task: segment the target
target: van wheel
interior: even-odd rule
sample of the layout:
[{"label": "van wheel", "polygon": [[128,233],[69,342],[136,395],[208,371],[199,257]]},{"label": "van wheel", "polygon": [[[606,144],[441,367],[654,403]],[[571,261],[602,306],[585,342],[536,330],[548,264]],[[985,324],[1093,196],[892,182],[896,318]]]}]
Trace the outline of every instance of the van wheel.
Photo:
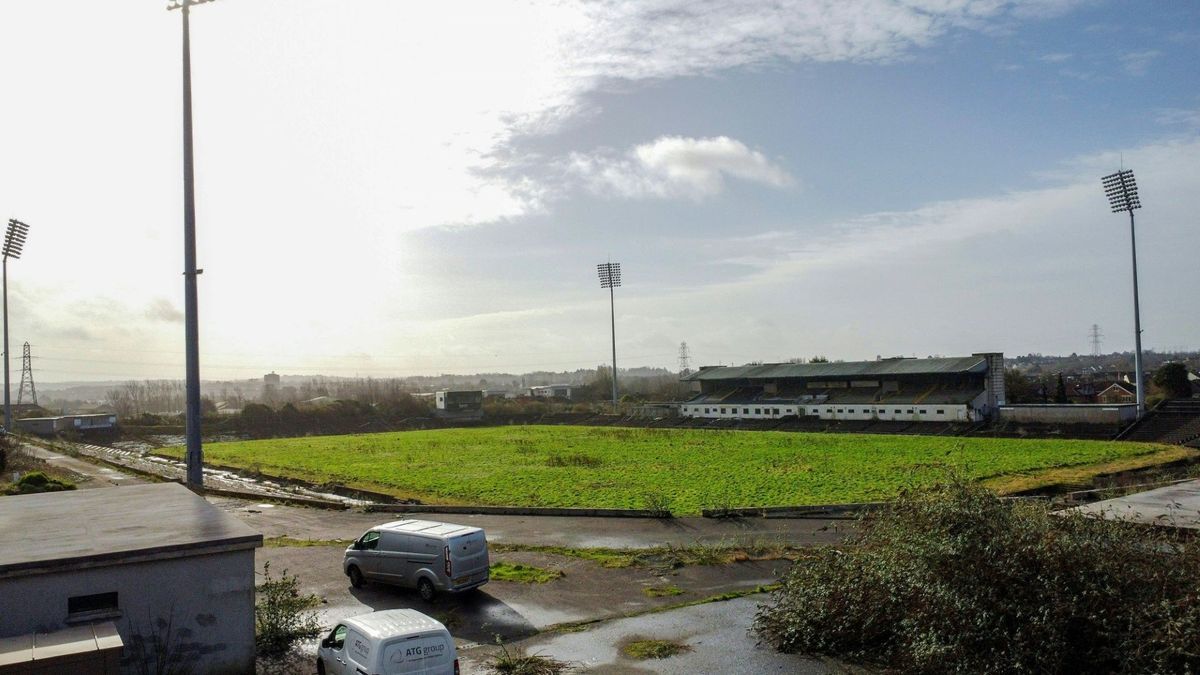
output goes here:
[{"label": "van wheel", "polygon": [[418,591],[423,601],[430,602],[435,598],[436,590],[431,581],[427,578],[421,578],[418,583]]},{"label": "van wheel", "polygon": [[318,675],[326,675],[326,669],[324,663],[322,659],[317,659],[317,671]]},{"label": "van wheel", "polygon": [[348,570],[348,574],[351,583],[354,588],[362,588],[364,584],[364,579],[361,572],[357,566],[351,566]]}]

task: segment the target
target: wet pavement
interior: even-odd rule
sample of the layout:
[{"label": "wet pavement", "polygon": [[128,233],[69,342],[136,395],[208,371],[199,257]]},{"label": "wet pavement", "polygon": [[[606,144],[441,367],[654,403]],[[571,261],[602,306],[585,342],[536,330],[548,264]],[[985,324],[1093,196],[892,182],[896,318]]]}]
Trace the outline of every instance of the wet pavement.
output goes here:
[{"label": "wet pavement", "polygon": [[[627,548],[645,548],[669,545],[782,542],[795,546],[838,544],[851,530],[853,521],[814,519],[772,519],[754,518],[712,519],[692,517],[666,519],[559,516],[512,516],[421,513],[410,517],[453,522],[484,528],[490,542],[546,546]],[[331,540],[355,539],[374,525],[404,518],[401,514],[364,512],[355,510],[335,511],[254,503],[240,499],[209,497],[211,503],[237,516],[268,538],[285,536],[304,539]]]},{"label": "wet pavement", "polygon": [[22,452],[78,477],[75,485],[79,488],[91,488],[141,484],[148,482],[131,474],[123,472],[113,468],[102,466],[66,455],[50,451],[44,448],[30,444],[21,444]]},{"label": "wet pavement", "polygon": [[[751,596],[743,598],[705,604],[599,623],[581,632],[548,633],[521,642],[514,646],[527,653],[544,655],[572,663],[583,672],[601,674],[652,673],[691,675],[704,673],[745,674],[787,673],[798,675],[815,675],[842,671],[837,665],[795,655],[781,654],[766,646],[757,644],[750,630],[758,604],[766,596]],[[667,640],[687,646],[687,651],[665,659],[636,660],[621,654],[621,647],[631,641],[643,639]],[[489,647],[461,651],[460,658],[464,673],[486,673],[486,663],[498,649]]]},{"label": "wet pavement", "polygon": [[[154,447],[147,444],[136,444],[124,443],[121,448],[82,443],[70,443],[70,450],[83,456],[127,467],[136,472],[149,473],[168,480],[184,480],[186,476],[186,466],[184,462],[150,454]],[[205,486],[214,489],[259,494],[264,498],[298,498],[340,503],[350,506],[361,506],[366,502],[299,486],[285,484],[267,479],[255,479],[232,472],[205,466],[203,470]],[[47,453],[62,455],[42,448]]]},{"label": "wet pavement", "polygon": [[[563,556],[530,552],[492,553],[491,560],[532,566],[561,572],[563,577],[538,585],[494,580],[472,593],[439,595],[431,604],[422,601],[414,590],[370,582],[362,589],[352,588],[342,570],[343,548],[331,546],[301,547],[266,547],[255,553],[258,571],[269,560],[273,574],[282,574],[284,569],[298,578],[305,593],[315,593],[326,600],[320,611],[323,623],[331,625],[341,618],[377,610],[410,607],[439,619],[464,643],[493,643],[498,635],[505,641],[520,640],[557,625],[636,614],[689,601],[700,600],[731,591],[745,591],[776,582],[791,564],[787,561],[758,561],[716,566],[690,566],[669,570],[636,567],[609,569],[587,560]],[[650,597],[645,589],[673,587],[679,594],[662,597]]]},{"label": "wet pavement", "polygon": [[[672,570],[640,568],[606,569],[592,562],[565,556],[528,552],[493,553],[492,560],[523,564],[563,572],[563,577],[543,584],[492,581],[477,590],[463,594],[441,594],[431,602],[422,601],[415,591],[371,582],[359,590],[351,587],[341,568],[343,547],[319,545],[298,547],[267,547],[255,553],[258,570],[269,560],[273,576],[287,572],[298,577],[303,592],[317,594],[325,600],[319,612],[322,624],[330,628],[343,618],[382,609],[413,608],[443,622],[455,638],[463,655],[503,640],[506,644],[519,643],[555,626],[642,614],[687,602],[698,601],[732,591],[750,591],[777,580],[790,564],[786,561],[757,561],[718,566],[690,566]],[[676,625],[673,610],[650,615],[642,623]],[[719,603],[728,610],[748,611],[742,622],[747,625],[753,615],[753,605]],[[663,597],[650,597],[645,589],[673,587],[679,594]],[[485,650],[477,658],[477,665],[464,668],[464,673],[484,672],[480,665],[490,653]],[[304,651],[315,655],[315,643],[304,645]],[[702,669],[695,672],[721,672]]]},{"label": "wet pavement", "polygon": [[1112,519],[1144,524],[1195,530],[1200,528],[1200,480],[1194,480],[1085,505],[1071,510]]}]

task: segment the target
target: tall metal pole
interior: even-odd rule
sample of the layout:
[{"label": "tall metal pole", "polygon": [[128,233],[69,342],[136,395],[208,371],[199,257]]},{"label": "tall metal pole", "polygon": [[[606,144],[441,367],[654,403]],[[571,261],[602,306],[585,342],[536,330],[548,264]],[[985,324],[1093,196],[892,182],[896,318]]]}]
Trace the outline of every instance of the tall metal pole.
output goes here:
[{"label": "tall metal pole", "polygon": [[203,488],[198,331],[197,282],[195,227],[192,110],[190,55],[189,13],[189,3],[185,0],[181,6],[183,31],[183,92],[184,222],[186,381],[186,449],[187,483],[190,487]]},{"label": "tall metal pole", "polygon": [[618,409],[618,392],[615,335],[615,311],[614,288],[621,285],[620,268],[620,263],[614,263],[610,261],[596,266],[602,288],[610,289],[610,314],[612,330],[612,352],[613,356],[612,373],[612,394],[613,412],[616,413]]},{"label": "tall metal pole", "polygon": [[615,344],[615,303],[613,286],[610,284],[610,312],[612,331],[612,361],[613,365],[612,372],[612,400],[614,413],[618,413],[618,394],[616,353]]},{"label": "tall metal pole", "polygon": [[1133,269],[1134,314],[1135,324],[1135,375],[1137,416],[1141,417],[1145,411],[1145,394],[1142,356],[1139,295],[1137,268],[1136,240],[1133,209],[1129,210],[1131,234],[1131,246]]},{"label": "tall metal pole", "polygon": [[7,295],[7,256],[3,257],[3,325],[4,379],[4,429],[9,432],[13,431],[11,404],[9,362],[9,341]]},{"label": "tall metal pole", "polygon": [[1102,184],[1113,213],[1128,211],[1130,219],[1131,249],[1133,274],[1135,337],[1135,353],[1134,357],[1136,396],[1136,417],[1141,418],[1145,411],[1145,393],[1142,360],[1139,293],[1137,272],[1136,236],[1133,210],[1141,208],[1136,181],[1132,170],[1122,168],[1117,172],[1102,178]]},{"label": "tall metal pole", "polygon": [[9,365],[10,365],[7,296],[7,260],[11,258],[20,259],[28,231],[28,225],[14,218],[10,218],[5,233],[3,244],[3,248],[0,253],[3,259],[2,281],[3,303],[3,334],[4,376],[4,425],[6,430],[12,430],[12,420]]}]

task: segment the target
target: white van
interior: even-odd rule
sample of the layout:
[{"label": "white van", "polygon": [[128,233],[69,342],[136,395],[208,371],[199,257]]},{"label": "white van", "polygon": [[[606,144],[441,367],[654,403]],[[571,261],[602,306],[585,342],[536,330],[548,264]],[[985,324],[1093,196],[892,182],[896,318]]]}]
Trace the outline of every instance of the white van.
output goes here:
[{"label": "white van", "polygon": [[481,528],[421,520],[400,520],[380,525],[366,532],[345,550],[343,567],[353,586],[359,588],[367,581],[375,581],[417,589],[424,600],[431,601],[438,591],[460,592],[479,587],[488,582],[490,575],[486,536]]},{"label": "white van", "polygon": [[342,620],[321,642],[318,650],[317,671],[320,675],[459,675],[459,664],[453,639],[443,624],[413,609],[395,609],[370,613]]}]

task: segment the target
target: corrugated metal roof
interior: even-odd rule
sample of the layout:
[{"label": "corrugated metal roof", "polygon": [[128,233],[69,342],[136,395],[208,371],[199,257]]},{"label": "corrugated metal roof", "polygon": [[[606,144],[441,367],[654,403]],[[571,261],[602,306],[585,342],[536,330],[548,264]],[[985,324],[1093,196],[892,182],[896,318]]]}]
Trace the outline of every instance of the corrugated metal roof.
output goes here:
[{"label": "corrugated metal roof", "polygon": [[766,380],[788,378],[854,378],[919,375],[969,373],[983,373],[987,368],[986,356],[974,356],[915,359],[886,359],[875,361],[795,364],[785,363],[705,368],[684,378],[685,381],[752,379]]}]

